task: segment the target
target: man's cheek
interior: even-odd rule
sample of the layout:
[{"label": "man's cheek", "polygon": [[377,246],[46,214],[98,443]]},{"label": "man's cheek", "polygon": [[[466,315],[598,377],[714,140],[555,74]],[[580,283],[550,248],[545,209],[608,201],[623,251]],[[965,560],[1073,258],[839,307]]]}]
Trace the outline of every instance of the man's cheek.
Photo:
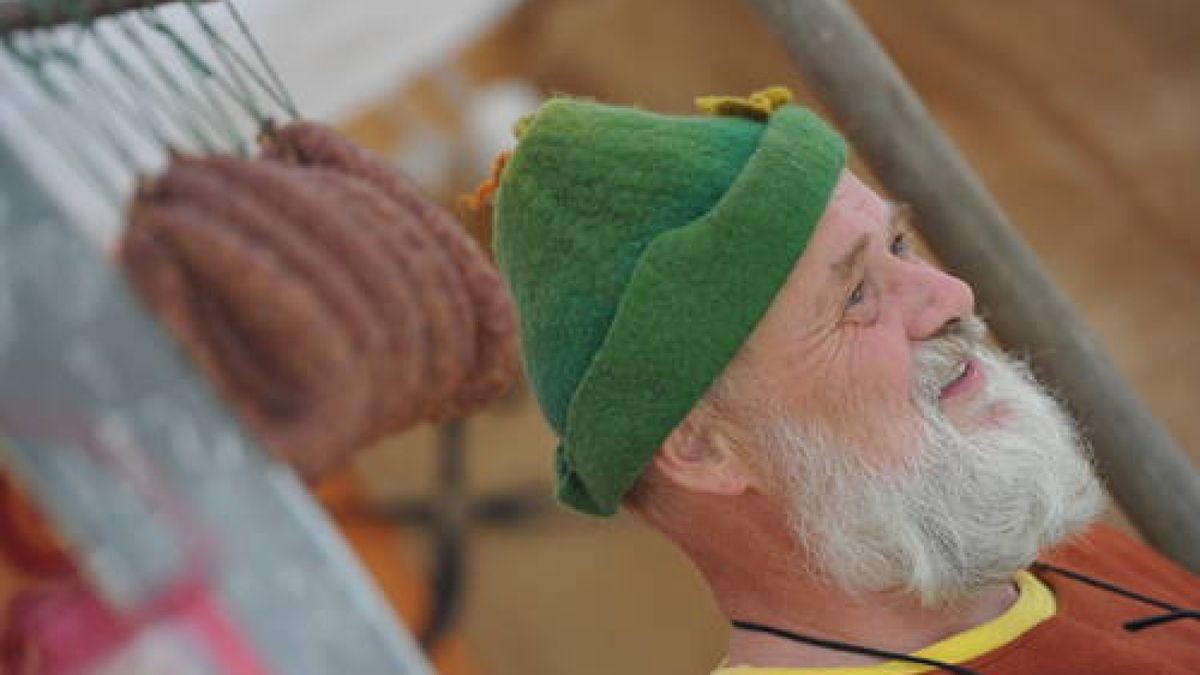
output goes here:
[{"label": "man's cheek", "polygon": [[889,400],[907,399],[912,389],[915,377],[912,354],[907,345],[895,345],[887,343],[878,343],[871,345],[867,345],[862,349],[853,371],[850,375],[854,380],[880,396]]}]

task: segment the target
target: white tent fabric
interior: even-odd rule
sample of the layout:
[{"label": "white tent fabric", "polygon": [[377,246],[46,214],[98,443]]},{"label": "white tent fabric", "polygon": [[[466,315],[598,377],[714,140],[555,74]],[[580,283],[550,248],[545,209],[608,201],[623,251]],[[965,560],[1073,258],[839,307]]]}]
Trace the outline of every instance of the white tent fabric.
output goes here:
[{"label": "white tent fabric", "polygon": [[323,0],[240,0],[237,4],[306,116],[329,120],[347,114],[421,70],[447,57],[517,4],[517,0],[344,0],[333,2]]}]

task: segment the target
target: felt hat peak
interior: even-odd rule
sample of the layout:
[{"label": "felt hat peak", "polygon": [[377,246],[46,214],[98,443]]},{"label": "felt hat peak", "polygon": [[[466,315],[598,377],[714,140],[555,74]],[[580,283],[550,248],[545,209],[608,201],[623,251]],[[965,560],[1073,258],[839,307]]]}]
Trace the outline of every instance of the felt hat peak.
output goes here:
[{"label": "felt hat peak", "polygon": [[845,163],[845,143],[812,112],[791,104],[786,88],[773,88],[745,97],[704,97],[707,115],[672,116],[571,98],[553,97],[521,125],[521,139],[501,174],[495,202],[494,251],[512,292],[520,318],[523,364],[544,415],[561,439],[556,458],[558,498],[574,508],[595,515],[611,515],[662,443],[718,377],[756,325],[803,250]]}]

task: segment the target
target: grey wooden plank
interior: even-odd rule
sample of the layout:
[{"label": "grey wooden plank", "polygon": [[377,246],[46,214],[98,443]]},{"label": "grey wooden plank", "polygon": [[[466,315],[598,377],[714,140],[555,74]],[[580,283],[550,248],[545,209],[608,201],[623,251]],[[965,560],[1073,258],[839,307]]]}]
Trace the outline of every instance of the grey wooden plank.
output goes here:
[{"label": "grey wooden plank", "polygon": [[0,433],[24,478],[84,554],[88,568],[115,602],[126,603],[177,571],[182,554],[177,539],[113,473],[100,469],[80,447],[80,438],[68,428],[83,420],[116,448],[140,447],[155,463],[169,487],[210,532],[217,549],[217,586],[222,599],[272,672],[300,675],[428,673],[432,670],[322,512],[288,470],[254,445],[210,392],[170,340],[142,310],[106,257],[74,226],[25,168],[4,129],[0,129],[0,414]]}]

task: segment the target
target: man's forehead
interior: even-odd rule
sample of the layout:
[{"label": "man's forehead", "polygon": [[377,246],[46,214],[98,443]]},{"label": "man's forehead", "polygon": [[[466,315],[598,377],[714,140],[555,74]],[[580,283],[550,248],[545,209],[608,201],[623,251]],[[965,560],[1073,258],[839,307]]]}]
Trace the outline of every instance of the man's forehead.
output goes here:
[{"label": "man's forehead", "polygon": [[835,265],[862,244],[863,237],[885,226],[889,221],[894,206],[885,200],[846,168],[840,176],[826,209],[816,225],[808,246],[798,261],[797,268],[811,267],[809,274],[827,274],[831,266]]},{"label": "man's forehead", "polygon": [[848,217],[859,219],[865,219],[869,222],[877,224],[886,222],[889,214],[889,203],[862,181],[849,169],[845,169],[839,178],[825,212],[818,222],[817,228],[821,230],[828,220]]}]

